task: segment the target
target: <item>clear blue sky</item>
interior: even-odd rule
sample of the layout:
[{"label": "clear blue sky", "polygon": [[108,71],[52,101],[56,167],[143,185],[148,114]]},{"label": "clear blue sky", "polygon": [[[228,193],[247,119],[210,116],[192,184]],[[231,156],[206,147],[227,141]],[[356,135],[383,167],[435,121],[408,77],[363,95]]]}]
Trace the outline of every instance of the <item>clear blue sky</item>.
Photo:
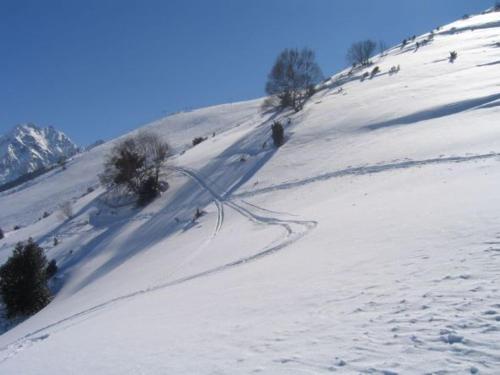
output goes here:
[{"label": "clear blue sky", "polygon": [[43,126],[52,125],[64,131],[79,144],[85,145],[99,138],[109,139],[145,123],[179,110],[253,98],[262,96],[266,77],[276,56],[283,48],[308,46],[316,50],[317,58],[325,74],[332,74],[345,65],[345,51],[351,42],[369,37],[395,44],[407,36],[426,32],[439,25],[453,21],[466,13],[479,12],[491,6],[494,0],[162,0],[0,0],[0,135],[17,123],[34,122]]}]

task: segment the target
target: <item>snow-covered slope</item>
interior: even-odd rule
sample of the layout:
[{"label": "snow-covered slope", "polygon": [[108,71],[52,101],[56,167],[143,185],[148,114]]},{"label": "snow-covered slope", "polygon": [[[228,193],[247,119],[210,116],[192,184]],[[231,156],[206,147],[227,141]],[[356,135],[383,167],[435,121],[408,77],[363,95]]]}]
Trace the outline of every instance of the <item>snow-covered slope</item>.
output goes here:
[{"label": "snow-covered slope", "polygon": [[78,147],[63,133],[55,129],[51,126],[44,128],[40,128],[31,123],[15,126],[11,131],[4,135],[0,136],[0,185],[4,184],[24,175],[52,165],[63,157],[66,158],[73,156],[78,152]]},{"label": "snow-covered slope", "polygon": [[[403,48],[398,45],[373,61],[382,71],[372,79],[360,80],[365,70],[335,75],[298,113],[260,114],[260,100],[218,106],[172,116],[146,126],[170,141],[176,152],[167,170],[171,189],[145,209],[108,207],[101,188],[86,194],[88,186],[96,186],[102,158],[113,142],[108,142],[74,158],[65,171],[52,172],[14,190],[0,193],[0,222],[6,229],[6,238],[0,241],[0,258],[6,260],[15,242],[33,236],[60,265],[54,300],[44,310],[0,336],[0,374],[138,374],[265,374],[368,373],[378,374],[465,373],[498,374],[500,367],[500,292],[497,279],[500,272],[500,196],[497,185],[500,180],[500,13],[487,13],[437,29],[432,41],[416,50],[416,43],[428,38],[425,34]],[[54,211],[60,202],[72,200],[75,217],[67,222],[55,215],[36,221],[44,210]],[[270,143],[270,124],[277,119],[283,121],[288,141],[277,151]],[[193,224],[191,219],[198,206],[208,213]],[[191,148],[191,139],[200,135],[209,139]],[[449,51],[459,52],[455,63],[448,62]],[[399,74],[389,74],[390,67],[400,65]],[[51,241],[55,235],[62,241],[55,248]],[[13,224],[24,225],[20,230],[10,231]]]}]

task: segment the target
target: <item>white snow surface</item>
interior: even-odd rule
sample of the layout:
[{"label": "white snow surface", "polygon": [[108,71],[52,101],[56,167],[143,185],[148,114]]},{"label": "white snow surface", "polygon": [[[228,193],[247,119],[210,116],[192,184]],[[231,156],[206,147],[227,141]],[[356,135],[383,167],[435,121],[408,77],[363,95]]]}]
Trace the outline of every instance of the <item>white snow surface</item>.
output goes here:
[{"label": "white snow surface", "polygon": [[[453,23],[436,31],[433,41],[415,51],[415,43],[389,50],[387,56],[373,58],[382,71],[373,78],[361,82],[362,69],[347,77],[347,70],[332,77],[299,113],[263,114],[259,110],[262,100],[216,106],[167,117],[143,128],[153,130],[170,141],[175,153],[166,172],[171,188],[146,208],[108,206],[97,180],[103,156],[114,143],[110,141],[72,159],[65,171],[54,171],[0,195],[0,222],[7,235],[0,243],[0,259],[5,262],[16,242],[33,236],[45,248],[48,259],[56,259],[60,270],[52,286],[58,293],[46,308],[0,336],[0,374],[324,374],[334,372],[352,374],[500,374],[500,366],[500,94],[500,13],[487,13]],[[270,126],[275,119],[284,122],[287,142],[277,150],[271,145]],[[57,213],[57,205],[71,200],[75,217],[65,221]],[[207,213],[193,223],[191,219],[198,206]],[[191,140],[199,135],[209,139],[192,148]],[[448,62],[449,51],[459,52],[455,63]],[[400,65],[398,74],[388,75],[389,68]],[[44,211],[55,212],[46,218],[37,220]],[[53,247],[53,236],[57,236],[61,244]],[[98,187],[87,194],[87,187]]]}]

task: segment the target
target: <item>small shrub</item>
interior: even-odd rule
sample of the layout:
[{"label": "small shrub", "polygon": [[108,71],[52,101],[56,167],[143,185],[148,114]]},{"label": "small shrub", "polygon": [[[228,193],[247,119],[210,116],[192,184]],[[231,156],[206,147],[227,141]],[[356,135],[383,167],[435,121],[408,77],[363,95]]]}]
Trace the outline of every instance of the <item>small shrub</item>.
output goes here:
[{"label": "small shrub", "polygon": [[459,54],[455,51],[451,51],[453,52],[450,52],[449,62],[452,63],[457,59],[458,55]]},{"label": "small shrub", "polygon": [[15,225],[13,228],[14,231],[19,230],[21,227],[19,225]]},{"label": "small shrub", "polygon": [[42,218],[46,218],[51,215],[50,214],[50,213],[46,211],[44,211],[42,215]]},{"label": "small shrub", "polygon": [[361,79],[360,79],[362,83],[366,78],[368,78],[370,74],[367,72],[366,72],[361,76]]},{"label": "small shrub", "polygon": [[391,75],[399,73],[400,69],[400,65],[399,64],[396,68],[396,66],[392,66],[390,70],[389,71],[389,75]]},{"label": "small shrub", "polygon": [[0,227],[0,239],[3,239],[4,238],[4,234],[2,229]]},{"label": "small shrub", "polygon": [[37,312],[47,305],[50,301],[50,292],[47,286],[47,260],[41,247],[30,238],[27,243],[18,243],[15,248],[12,255],[0,269],[0,293],[5,304],[8,319],[20,315],[29,315]]},{"label": "small shrub", "polygon": [[372,78],[377,74],[380,72],[380,68],[377,66],[375,67],[374,67],[370,74],[370,78]]},{"label": "small shrub", "polygon": [[284,129],[281,123],[277,121],[273,123],[271,127],[272,131],[272,138],[275,146],[278,147],[282,146],[284,143]]},{"label": "small shrub", "polygon": [[93,192],[94,192],[95,188],[94,190],[94,187],[91,186],[87,188],[87,194],[89,194]]},{"label": "small shrub", "polygon": [[192,140],[192,145],[195,146],[205,141],[208,138],[201,137],[197,137]]},{"label": "small shrub", "polygon": [[470,18],[470,15],[466,14],[461,18],[464,20],[466,20]]},{"label": "small shrub", "polygon": [[57,272],[58,271],[58,267],[56,261],[54,259],[50,261],[46,269],[46,273],[47,279],[51,279]]},{"label": "small shrub", "polygon": [[59,241],[57,237],[54,237],[53,240],[53,245],[54,247],[58,245],[59,243]]},{"label": "small shrub", "polygon": [[192,221],[194,222],[198,219],[205,214],[205,211],[201,210],[200,208],[196,208],[196,210],[193,216],[193,217]]}]

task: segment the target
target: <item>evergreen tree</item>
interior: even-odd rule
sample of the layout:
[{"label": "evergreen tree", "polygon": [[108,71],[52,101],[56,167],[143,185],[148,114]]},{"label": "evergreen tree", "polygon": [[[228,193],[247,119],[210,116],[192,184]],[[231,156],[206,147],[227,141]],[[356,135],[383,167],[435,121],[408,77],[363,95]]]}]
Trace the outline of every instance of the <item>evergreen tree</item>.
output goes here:
[{"label": "evergreen tree", "polygon": [[284,143],[284,129],[281,123],[277,121],[275,122],[274,122],[271,128],[272,128],[272,138],[275,146],[278,147],[282,146]]},{"label": "evergreen tree", "polygon": [[11,318],[18,315],[29,315],[37,312],[47,305],[50,301],[50,292],[47,285],[47,260],[41,247],[30,238],[27,243],[18,243],[15,248],[12,255],[0,269],[0,292],[7,310],[7,316]]}]

